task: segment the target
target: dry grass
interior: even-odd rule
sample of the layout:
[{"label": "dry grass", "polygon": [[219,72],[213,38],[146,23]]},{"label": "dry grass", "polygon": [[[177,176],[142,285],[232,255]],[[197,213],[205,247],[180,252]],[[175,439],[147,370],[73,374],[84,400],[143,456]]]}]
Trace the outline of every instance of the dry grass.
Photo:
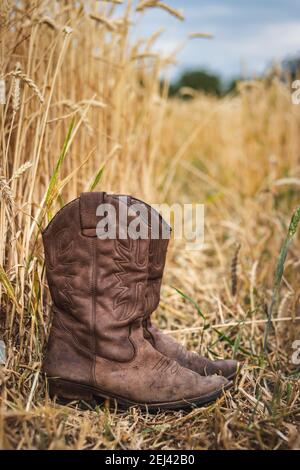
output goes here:
[{"label": "dry grass", "polygon": [[[269,355],[263,356],[263,338],[267,307],[270,303],[274,272],[281,244],[285,238],[291,214],[299,201],[300,169],[300,108],[291,104],[290,90],[274,76],[261,81],[241,85],[238,95],[219,99],[200,95],[189,101],[166,100],[167,88],[160,90],[159,73],[168,60],[152,53],[153,36],[132,44],[128,33],[132,20],[130,3],[115,12],[117,2],[91,2],[88,12],[72,1],[60,2],[39,0],[34,2],[2,2],[0,11],[1,33],[1,78],[6,81],[7,105],[0,105],[0,181],[1,203],[0,220],[1,336],[7,344],[7,362],[0,370],[0,447],[29,449],[188,449],[271,449],[300,448],[299,434],[300,426],[299,371],[290,363],[293,339],[300,339],[299,272],[299,239],[295,240],[289,251],[280,292],[280,301],[269,338]],[[213,356],[239,357],[245,364],[234,391],[210,406],[187,413],[141,414],[137,408],[123,414],[100,406],[94,410],[82,410],[77,405],[66,407],[50,401],[39,369],[49,324],[50,300],[45,279],[40,230],[60,206],[90,187],[133,194],[150,202],[204,202],[206,206],[206,237],[204,250],[187,253],[180,242],[173,243],[170,249],[160,307],[156,315],[157,321],[191,348]],[[202,336],[203,321],[192,304],[171,287],[176,287],[197,302],[205,316],[208,327]],[[162,2],[141,2],[141,10],[154,6],[164,8]]]}]

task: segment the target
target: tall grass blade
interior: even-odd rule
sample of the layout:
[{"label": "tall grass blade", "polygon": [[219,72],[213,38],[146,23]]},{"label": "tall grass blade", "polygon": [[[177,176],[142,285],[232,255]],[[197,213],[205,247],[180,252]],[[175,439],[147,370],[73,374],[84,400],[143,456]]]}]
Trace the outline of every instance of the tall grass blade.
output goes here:
[{"label": "tall grass blade", "polygon": [[177,288],[173,287],[174,290],[185,299],[189,301],[196,309],[198,314],[202,317],[205,322],[206,320],[206,318],[197,302],[189,296]]},{"label": "tall grass blade", "polygon": [[268,337],[270,329],[272,323],[273,313],[274,309],[277,304],[278,300],[279,290],[284,270],[285,261],[289,248],[296,233],[297,229],[300,219],[300,206],[298,206],[292,216],[286,238],[283,243],[280,252],[275,272],[273,286],[272,296],[271,303],[268,310],[268,320],[266,324],[264,339],[264,352],[266,355],[268,343]]},{"label": "tall grass blade", "polygon": [[63,147],[58,160],[55,167],[54,171],[49,183],[48,189],[46,195],[45,204],[49,221],[52,217],[51,210],[51,206],[57,192],[57,185],[59,172],[66,155],[68,147],[72,134],[75,122],[75,119],[73,119],[70,125],[64,142]]},{"label": "tall grass blade", "polygon": [[103,165],[96,174],[95,177],[90,185],[88,190],[91,191],[93,191],[99,182],[101,180],[104,169],[104,165]]},{"label": "tall grass blade", "polygon": [[1,265],[0,266],[0,281],[1,283],[4,287],[7,294],[10,299],[14,304],[16,307],[18,312],[20,311],[20,307],[18,302],[15,296],[14,290],[12,285],[11,284],[9,279],[8,278],[6,273]]}]

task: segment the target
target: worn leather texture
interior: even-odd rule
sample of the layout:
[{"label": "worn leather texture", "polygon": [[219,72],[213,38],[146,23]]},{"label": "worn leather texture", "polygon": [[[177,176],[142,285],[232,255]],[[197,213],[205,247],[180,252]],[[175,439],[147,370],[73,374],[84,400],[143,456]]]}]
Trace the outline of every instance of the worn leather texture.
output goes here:
[{"label": "worn leather texture", "polygon": [[227,380],[218,376],[201,377],[193,371],[183,368],[174,360],[163,355],[144,338],[142,322],[145,317],[145,306],[147,291],[150,239],[108,239],[102,240],[97,237],[96,228],[100,218],[95,214],[99,203],[111,203],[115,208],[119,225],[119,200],[115,196],[104,193],[83,193],[79,198],[71,202],[59,211],[43,233],[47,279],[53,302],[53,324],[51,330],[44,363],[44,370],[49,378],[56,378],[90,386],[113,397],[119,397],[139,403],[155,403],[179,400],[183,402],[211,394],[221,393],[224,386],[228,384]]},{"label": "worn leather texture", "polygon": [[[160,239],[150,239],[149,255],[148,278],[146,293],[146,303],[145,316],[143,322],[145,338],[159,351],[166,356],[175,360],[182,366],[192,370],[203,376],[214,374],[220,374],[226,377],[233,377],[237,371],[238,362],[234,360],[222,360],[212,361],[202,356],[195,352],[188,351],[184,346],[177,342],[170,336],[165,334],[152,324],[151,319],[151,315],[158,307],[160,300],[160,296],[161,286],[165,264],[169,239],[158,238]],[[161,215],[157,214],[161,226],[166,224]],[[161,235],[162,230],[158,231]]]}]

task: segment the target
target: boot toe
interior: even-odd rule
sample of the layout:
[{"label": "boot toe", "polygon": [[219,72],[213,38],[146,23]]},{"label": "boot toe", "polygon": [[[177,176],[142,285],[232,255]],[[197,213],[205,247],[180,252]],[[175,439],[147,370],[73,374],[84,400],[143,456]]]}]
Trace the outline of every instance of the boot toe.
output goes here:
[{"label": "boot toe", "polygon": [[214,361],[214,366],[217,366],[221,374],[228,379],[232,378],[237,374],[239,365],[238,361],[234,360],[218,360]]},{"label": "boot toe", "polygon": [[206,376],[199,376],[198,374],[198,389],[200,394],[206,396],[212,395],[217,393],[219,395],[230,386],[231,382],[223,376],[214,374],[216,375]]}]

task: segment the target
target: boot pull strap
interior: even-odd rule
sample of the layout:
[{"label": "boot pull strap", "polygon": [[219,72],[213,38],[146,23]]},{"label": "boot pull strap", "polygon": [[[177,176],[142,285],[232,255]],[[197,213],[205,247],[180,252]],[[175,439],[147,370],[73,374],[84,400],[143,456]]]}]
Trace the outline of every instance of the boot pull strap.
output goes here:
[{"label": "boot pull strap", "polygon": [[106,193],[104,192],[85,192],[80,194],[79,202],[80,220],[82,235],[90,237],[96,237],[96,228],[99,218],[96,214],[97,207],[104,202]]}]

